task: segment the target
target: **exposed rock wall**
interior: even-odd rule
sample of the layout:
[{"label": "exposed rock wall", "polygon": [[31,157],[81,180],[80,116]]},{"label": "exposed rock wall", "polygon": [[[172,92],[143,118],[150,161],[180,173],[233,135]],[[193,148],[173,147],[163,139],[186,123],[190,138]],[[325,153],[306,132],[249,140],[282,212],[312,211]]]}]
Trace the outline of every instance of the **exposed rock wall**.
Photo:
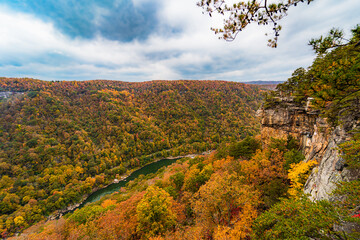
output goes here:
[{"label": "exposed rock wall", "polygon": [[305,161],[309,161],[314,159],[318,161],[319,165],[313,170],[304,187],[304,192],[311,195],[311,198],[315,200],[326,199],[331,199],[331,195],[329,195],[336,186],[337,182],[345,180],[352,180],[354,174],[344,167],[344,162],[338,150],[338,145],[350,138],[349,131],[359,125],[358,123],[345,124],[334,129],[330,128],[325,119],[320,116],[318,111],[314,111],[310,105],[310,98],[306,105],[302,106],[296,103],[290,98],[278,98],[278,103],[273,106],[259,109],[257,113],[261,120],[262,128],[262,140],[266,143],[272,137],[285,138],[288,134],[296,137],[300,142],[300,146],[305,157]]}]

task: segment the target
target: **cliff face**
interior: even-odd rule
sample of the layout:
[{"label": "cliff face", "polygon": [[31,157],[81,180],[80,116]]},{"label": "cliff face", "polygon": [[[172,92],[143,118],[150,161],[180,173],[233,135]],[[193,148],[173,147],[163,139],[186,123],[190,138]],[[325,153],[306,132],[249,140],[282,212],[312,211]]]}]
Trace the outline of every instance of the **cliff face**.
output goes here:
[{"label": "cliff face", "polygon": [[348,132],[358,126],[359,122],[349,121],[345,124],[334,129],[330,128],[325,119],[319,116],[319,112],[312,109],[310,105],[311,98],[306,105],[302,106],[296,103],[290,98],[278,98],[276,104],[258,110],[257,115],[260,117],[262,126],[262,140],[266,143],[271,137],[284,138],[288,135],[291,135],[299,140],[301,149],[305,157],[305,161],[309,161],[314,159],[318,161],[319,165],[313,170],[304,187],[304,192],[311,195],[311,198],[315,200],[326,199],[331,199],[330,194],[335,187],[337,182],[347,180],[351,180],[359,174],[345,168],[345,164],[338,150],[338,146],[345,141],[349,140],[350,136]]}]

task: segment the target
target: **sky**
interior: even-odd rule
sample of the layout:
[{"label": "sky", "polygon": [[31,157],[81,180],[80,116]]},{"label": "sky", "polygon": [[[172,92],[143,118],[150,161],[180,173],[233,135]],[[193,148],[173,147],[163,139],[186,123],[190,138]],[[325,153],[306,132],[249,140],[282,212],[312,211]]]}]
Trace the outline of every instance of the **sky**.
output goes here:
[{"label": "sky", "polygon": [[310,39],[325,34],[333,27],[340,28],[347,32],[360,22],[360,0],[317,0],[309,5],[301,4],[289,10],[287,16],[279,23],[284,27],[280,34],[279,47],[275,49],[267,47],[267,37],[265,33],[270,33],[272,29],[251,25],[232,42],[221,41],[209,28],[220,27],[224,21],[219,17],[210,17],[202,13],[202,9],[196,6],[196,0],[0,0],[0,77],[28,77],[46,80],[83,80],[102,79],[128,81],[171,80],[185,79],[204,80],[223,80],[243,82],[260,80],[269,81],[285,81],[296,68],[310,66],[315,55],[307,44]]}]

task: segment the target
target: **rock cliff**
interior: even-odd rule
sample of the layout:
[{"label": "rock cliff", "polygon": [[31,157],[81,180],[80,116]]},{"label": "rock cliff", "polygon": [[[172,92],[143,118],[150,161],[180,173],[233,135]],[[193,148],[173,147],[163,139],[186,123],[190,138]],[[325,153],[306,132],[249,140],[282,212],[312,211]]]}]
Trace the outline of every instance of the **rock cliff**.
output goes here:
[{"label": "rock cliff", "polygon": [[262,129],[261,135],[263,142],[269,141],[270,137],[284,138],[291,135],[299,140],[301,149],[305,157],[305,161],[309,161],[314,159],[318,161],[319,165],[313,170],[304,187],[304,192],[309,195],[313,200],[327,199],[331,200],[330,194],[335,187],[337,182],[347,180],[351,180],[357,177],[358,173],[352,171],[346,168],[345,163],[338,150],[338,145],[350,139],[349,131],[359,126],[359,121],[349,120],[342,125],[332,129],[327,123],[325,119],[321,117],[319,111],[314,110],[310,104],[312,99],[308,99],[307,104],[303,105],[294,102],[292,98],[277,98],[274,105],[262,107],[258,110],[257,115],[261,119]]}]

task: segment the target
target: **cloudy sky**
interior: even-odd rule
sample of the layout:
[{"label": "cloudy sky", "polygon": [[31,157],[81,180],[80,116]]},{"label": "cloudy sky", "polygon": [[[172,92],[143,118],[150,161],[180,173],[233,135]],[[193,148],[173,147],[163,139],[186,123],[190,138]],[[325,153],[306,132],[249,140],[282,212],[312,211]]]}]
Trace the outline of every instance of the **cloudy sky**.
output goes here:
[{"label": "cloudy sky", "polygon": [[227,42],[218,39],[210,29],[211,26],[220,26],[223,20],[211,17],[202,14],[202,9],[196,6],[196,0],[0,0],[0,76],[11,77],[29,77],[47,80],[75,80],[106,79],[128,81],[195,79],[228,80],[232,81],[275,80],[286,80],[296,68],[309,66],[315,56],[307,43],[309,39],[326,33],[333,27],[341,28],[348,32],[351,28],[360,23],[360,0],[317,0],[308,6],[304,4],[290,10],[288,16],[281,21],[283,28],[277,49],[272,49],[266,46],[267,37],[263,34],[271,31],[263,27],[252,26],[241,33],[235,41]]}]

